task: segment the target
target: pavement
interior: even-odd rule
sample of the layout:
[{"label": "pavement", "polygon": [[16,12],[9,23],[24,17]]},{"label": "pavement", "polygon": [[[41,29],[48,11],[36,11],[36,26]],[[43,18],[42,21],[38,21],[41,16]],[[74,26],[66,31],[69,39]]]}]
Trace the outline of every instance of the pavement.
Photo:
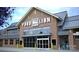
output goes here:
[{"label": "pavement", "polygon": [[0,52],[79,52],[79,50],[57,50],[50,48],[25,48],[27,47],[23,48],[18,48],[6,47],[0,47]]}]

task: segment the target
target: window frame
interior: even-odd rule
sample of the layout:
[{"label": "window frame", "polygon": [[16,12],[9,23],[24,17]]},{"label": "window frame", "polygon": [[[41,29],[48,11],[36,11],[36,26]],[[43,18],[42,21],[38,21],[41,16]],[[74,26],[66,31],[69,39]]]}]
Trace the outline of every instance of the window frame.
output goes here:
[{"label": "window frame", "polygon": [[13,45],[14,44],[14,40],[11,39],[10,41],[10,45]]},{"label": "window frame", "polygon": [[5,43],[5,45],[8,45],[8,40],[6,38]]}]

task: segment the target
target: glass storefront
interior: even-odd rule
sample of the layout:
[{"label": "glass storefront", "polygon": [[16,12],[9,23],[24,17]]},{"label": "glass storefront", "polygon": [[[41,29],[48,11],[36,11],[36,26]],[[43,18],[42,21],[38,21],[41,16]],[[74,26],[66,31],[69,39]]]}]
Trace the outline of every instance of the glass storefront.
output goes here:
[{"label": "glass storefront", "polygon": [[35,37],[26,37],[28,38],[24,38],[24,47],[35,47],[36,41]]},{"label": "glass storefront", "polygon": [[37,37],[28,37],[24,38],[24,47],[31,47],[44,48],[48,48],[49,42],[49,36],[39,36]]}]

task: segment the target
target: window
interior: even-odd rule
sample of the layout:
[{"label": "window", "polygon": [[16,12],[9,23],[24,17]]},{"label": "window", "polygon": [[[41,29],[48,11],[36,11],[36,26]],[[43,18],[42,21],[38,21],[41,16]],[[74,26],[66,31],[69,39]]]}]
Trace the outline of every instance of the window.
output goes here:
[{"label": "window", "polygon": [[20,41],[20,45],[22,45],[22,41]]},{"label": "window", "polygon": [[10,44],[13,45],[13,40],[10,40]]},{"label": "window", "polygon": [[8,40],[5,40],[5,44],[8,44]]},{"label": "window", "polygon": [[56,45],[56,40],[52,40],[53,45]]},{"label": "window", "polygon": [[19,40],[16,40],[16,44],[19,44]]},{"label": "window", "polygon": [[50,22],[50,17],[48,17],[47,20],[47,22]]},{"label": "window", "polygon": [[79,40],[79,36],[75,36],[75,39],[78,40]]}]

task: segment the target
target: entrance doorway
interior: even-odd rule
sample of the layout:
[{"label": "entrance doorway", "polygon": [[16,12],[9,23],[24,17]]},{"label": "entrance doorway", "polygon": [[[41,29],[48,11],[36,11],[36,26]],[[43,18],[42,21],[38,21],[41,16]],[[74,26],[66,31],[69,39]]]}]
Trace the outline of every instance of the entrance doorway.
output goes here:
[{"label": "entrance doorway", "polygon": [[62,36],[64,37],[60,36],[60,49],[65,50],[69,50],[69,45],[68,36]]},{"label": "entrance doorway", "polygon": [[24,47],[35,47],[36,42],[36,38],[34,37],[27,37],[25,38],[24,39]]},{"label": "entrance doorway", "polygon": [[27,37],[23,38],[24,40],[24,47],[31,47],[44,48],[48,48],[49,46],[49,36],[36,36],[32,37]]},{"label": "entrance doorway", "polygon": [[49,42],[49,38],[40,38],[38,39],[37,40],[37,47],[40,48],[48,48]]},{"label": "entrance doorway", "polygon": [[38,46],[37,44],[38,48],[48,48],[48,40],[37,40],[38,44]]}]

